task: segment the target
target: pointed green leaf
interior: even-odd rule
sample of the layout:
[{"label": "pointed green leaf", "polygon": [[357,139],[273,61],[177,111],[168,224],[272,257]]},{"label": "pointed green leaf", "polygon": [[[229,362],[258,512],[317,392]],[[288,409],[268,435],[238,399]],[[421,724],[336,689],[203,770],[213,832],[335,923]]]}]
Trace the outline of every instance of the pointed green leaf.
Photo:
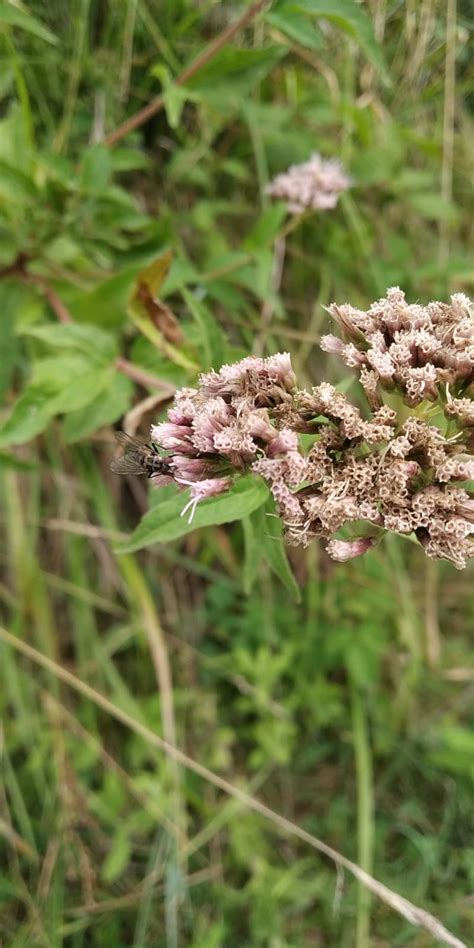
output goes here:
[{"label": "pointed green leaf", "polygon": [[200,502],[197,506],[195,514],[190,523],[187,515],[181,516],[184,507],[188,499],[188,493],[181,491],[166,496],[162,503],[158,502],[143,518],[141,522],[128,541],[118,547],[117,552],[126,553],[158,543],[166,543],[185,535],[200,527],[222,524],[241,519],[265,503],[269,492],[263,481],[254,476],[249,475],[240,478],[227,493]]},{"label": "pointed green leaf", "polygon": [[183,289],[182,294],[188,308],[200,331],[200,346],[202,354],[202,369],[219,368],[225,360],[226,342],[223,331],[211,313],[202,301],[198,300],[191,292]]},{"label": "pointed green leaf", "polygon": [[[292,7],[297,11],[329,20],[356,40],[367,57],[377,69],[387,84],[391,82],[382,50],[375,37],[371,19],[361,5],[354,0],[294,0]],[[276,12],[280,11],[280,5],[276,4]]]},{"label": "pointed green leaf", "polygon": [[49,324],[26,326],[21,329],[22,334],[31,336],[56,349],[73,350],[82,353],[89,358],[91,364],[99,362],[103,364],[110,363],[118,354],[116,341],[112,335],[99,327],[90,325],[66,324],[51,323]]},{"label": "pointed green leaf", "polygon": [[38,20],[29,13],[9,3],[2,2],[0,5],[0,25],[3,24],[10,26],[15,26],[28,32],[52,44],[58,44],[58,38]]},{"label": "pointed green leaf", "polygon": [[57,392],[57,388],[53,385],[45,383],[30,386],[19,398],[15,404],[11,414],[7,421],[0,430],[0,447],[25,443],[43,431],[47,426],[53,414],[51,409],[52,401]]},{"label": "pointed green leaf", "polygon": [[270,568],[278,577],[297,602],[301,600],[301,593],[290,566],[287,556],[284,543],[282,522],[279,516],[275,516],[275,505],[272,498],[268,498],[267,502],[253,515],[255,530],[259,540],[260,554],[267,562]]}]

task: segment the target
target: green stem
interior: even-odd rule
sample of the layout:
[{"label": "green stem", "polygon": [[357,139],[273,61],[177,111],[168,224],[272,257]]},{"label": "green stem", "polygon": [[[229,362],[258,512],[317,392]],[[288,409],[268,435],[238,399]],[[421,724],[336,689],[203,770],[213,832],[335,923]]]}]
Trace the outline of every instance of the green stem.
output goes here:
[{"label": "green stem", "polygon": [[[371,752],[368,733],[366,712],[363,698],[353,684],[351,693],[352,711],[352,723],[355,757],[357,788],[357,861],[361,868],[368,873],[372,873],[374,816],[373,807],[373,780]],[[356,935],[355,948],[370,948],[370,910],[371,896],[366,887],[359,883],[358,896]]]}]

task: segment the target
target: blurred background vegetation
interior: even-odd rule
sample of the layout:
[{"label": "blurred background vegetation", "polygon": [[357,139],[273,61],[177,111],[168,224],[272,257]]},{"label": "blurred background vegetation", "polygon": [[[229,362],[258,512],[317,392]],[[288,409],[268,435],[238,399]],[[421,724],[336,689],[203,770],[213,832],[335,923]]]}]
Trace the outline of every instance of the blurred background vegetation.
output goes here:
[{"label": "blurred background vegetation", "polygon": [[[121,555],[118,546],[157,497],[138,479],[121,480],[110,473],[114,425],[146,437],[149,423],[162,417],[174,386],[193,384],[199,371],[248,354],[290,349],[301,385],[327,378],[358,398],[357,384],[316,344],[328,325],[324,305],[348,300],[364,308],[390,285],[401,285],[411,303],[472,291],[472,219],[473,63],[469,56],[471,0],[280,0],[260,5],[245,25],[178,82],[181,73],[247,9],[243,3],[211,0],[34,0],[23,4],[0,0],[0,305],[2,328],[0,371],[1,609],[4,627],[110,699],[113,705],[374,873],[381,881],[431,911],[468,943],[474,927],[473,762],[472,574],[427,561],[420,550],[396,538],[362,559],[342,566],[329,561],[316,546],[290,555],[295,582],[283,557],[262,551],[249,523],[204,528],[177,542]],[[0,645],[1,714],[0,931],[3,946],[155,946],[201,948],[433,945],[433,937],[411,925],[300,841],[285,837],[195,774],[179,770],[154,746],[4,641]],[[313,152],[340,159],[355,183],[335,211],[309,215],[298,225],[264,195],[270,177]],[[157,290],[169,260],[174,256],[157,305],[144,300],[143,280]],[[153,115],[129,130],[121,125],[159,96]]]}]

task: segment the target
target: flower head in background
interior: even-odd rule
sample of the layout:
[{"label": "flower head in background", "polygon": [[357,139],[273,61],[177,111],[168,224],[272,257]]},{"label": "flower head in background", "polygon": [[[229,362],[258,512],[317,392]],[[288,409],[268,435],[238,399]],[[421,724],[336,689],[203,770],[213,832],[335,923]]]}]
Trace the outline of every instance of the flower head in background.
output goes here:
[{"label": "flower head in background", "polygon": [[287,200],[290,213],[299,214],[307,209],[320,210],[328,210],[336,207],[340,194],[348,189],[351,185],[351,179],[347,176],[339,162],[335,159],[325,160],[318,153],[314,153],[307,162],[297,165],[292,165],[287,171],[280,174],[269,184],[266,190],[271,197]]},{"label": "flower head in background", "polygon": [[380,389],[400,391],[408,405],[415,406],[425,400],[435,401],[440,394],[440,386],[445,386],[447,402],[446,412],[458,416],[472,425],[474,418],[471,400],[462,397],[474,380],[474,310],[468,297],[461,293],[453,295],[449,304],[434,301],[424,305],[407,303],[403,291],[396,287],[387,290],[386,297],[372,304],[366,312],[347,304],[329,306],[329,312],[340,328],[342,339],[332,335],[322,336],[321,345],[324,350],[341,356],[346,364],[357,369],[370,404],[380,403]]}]

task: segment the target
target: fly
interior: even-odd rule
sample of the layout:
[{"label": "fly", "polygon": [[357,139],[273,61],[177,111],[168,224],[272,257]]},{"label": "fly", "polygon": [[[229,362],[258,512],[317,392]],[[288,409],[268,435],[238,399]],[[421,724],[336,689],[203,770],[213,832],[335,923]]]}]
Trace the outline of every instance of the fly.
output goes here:
[{"label": "fly", "polygon": [[145,475],[150,478],[156,475],[171,475],[172,471],[168,461],[159,454],[158,446],[152,443],[145,443],[122,431],[117,431],[115,435],[117,440],[125,449],[125,453],[120,457],[112,461],[110,467],[113,473],[124,475],[130,474],[135,475]]}]

